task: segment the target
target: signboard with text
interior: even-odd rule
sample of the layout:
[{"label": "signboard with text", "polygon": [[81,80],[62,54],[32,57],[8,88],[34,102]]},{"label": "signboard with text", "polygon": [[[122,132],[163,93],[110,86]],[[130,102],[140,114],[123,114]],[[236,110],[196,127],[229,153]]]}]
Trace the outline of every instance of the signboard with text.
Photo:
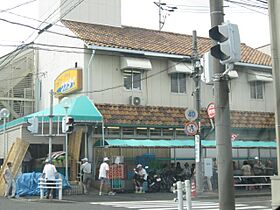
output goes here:
[{"label": "signboard with text", "polygon": [[55,96],[57,97],[61,97],[65,95],[76,91],[82,89],[82,70],[80,69],[69,69],[64,71],[55,79],[54,84],[54,88]]},{"label": "signboard with text", "polygon": [[198,114],[197,110],[190,108],[189,108],[185,111],[185,115],[186,119],[188,119],[190,121],[195,121],[197,119],[198,115]]}]

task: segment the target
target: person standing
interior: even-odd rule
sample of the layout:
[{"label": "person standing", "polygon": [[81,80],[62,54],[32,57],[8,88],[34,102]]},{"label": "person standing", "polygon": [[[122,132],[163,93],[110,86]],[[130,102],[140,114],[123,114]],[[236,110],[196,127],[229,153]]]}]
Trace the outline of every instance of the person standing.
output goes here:
[{"label": "person standing", "polygon": [[87,194],[90,187],[91,181],[91,175],[92,177],[91,170],[91,165],[88,161],[88,158],[84,158],[80,161],[82,161],[82,164],[80,168],[82,175],[82,182],[84,193],[85,194]]},{"label": "person standing", "polygon": [[[110,195],[115,195],[115,193],[111,191],[111,188],[109,178],[109,169],[110,171],[109,164],[109,159],[108,157],[104,157],[103,162],[100,166],[99,171],[99,180],[101,181],[100,185],[100,189],[99,193],[100,197],[102,195],[104,191]],[[104,187],[105,189],[105,190],[103,189]]]},{"label": "person standing", "polygon": [[4,196],[7,197],[9,196],[10,189],[12,191],[11,198],[15,198],[16,184],[15,179],[12,173],[12,162],[8,162],[7,165],[7,167],[4,172],[3,177],[6,185],[5,192]]},{"label": "person standing", "polygon": [[[45,161],[45,165],[43,170],[42,177],[45,178],[47,183],[55,183],[52,185],[48,185],[46,186],[52,187],[56,186],[56,178],[57,172],[56,167],[52,164],[51,160],[47,159]],[[56,189],[52,189],[48,188],[47,190],[47,194],[46,198],[49,199],[51,196],[54,200],[56,197]]]},{"label": "person standing", "polygon": [[[242,168],[241,166],[242,175],[246,177],[247,176],[251,176],[253,175],[252,170],[252,168],[248,162],[249,161],[244,161],[243,164]],[[252,182],[250,178],[244,178],[245,185],[246,184],[252,184]],[[252,187],[248,186],[246,186],[246,190],[252,190]]]},{"label": "person standing", "polygon": [[146,171],[141,164],[138,164],[135,170],[134,180],[135,186],[135,193],[145,193],[145,191],[143,189],[143,184],[146,180],[147,182],[147,177],[148,175]]}]

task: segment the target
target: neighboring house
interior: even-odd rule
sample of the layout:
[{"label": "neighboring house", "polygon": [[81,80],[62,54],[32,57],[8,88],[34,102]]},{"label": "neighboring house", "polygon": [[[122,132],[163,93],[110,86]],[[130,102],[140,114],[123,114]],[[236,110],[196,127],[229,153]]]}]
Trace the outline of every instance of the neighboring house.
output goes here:
[{"label": "neighboring house", "polygon": [[[34,87],[38,109],[49,107],[49,91],[53,89],[58,90],[60,86],[66,89],[71,86],[73,80],[61,79],[60,77],[66,69],[80,69],[82,82],[80,87],[66,95],[70,97],[76,95],[87,95],[95,104],[103,116],[105,127],[105,139],[172,140],[193,140],[193,136],[185,136],[184,127],[186,120],[184,114],[186,108],[193,107],[195,101],[193,96],[194,84],[192,77],[193,68],[191,63],[192,49],[192,36],[180,34],[126,26],[121,25],[119,16],[121,12],[109,13],[113,16],[104,16],[93,23],[91,15],[95,12],[89,12],[92,5],[89,0],[85,2],[89,3],[79,7],[76,13],[70,14],[61,22],[64,26],[53,26],[51,30],[59,31],[60,34],[56,34],[45,32],[40,36],[36,44],[31,47],[37,52],[33,54],[37,64],[33,74],[37,75],[47,72],[45,76],[37,79],[39,85]],[[241,61],[235,64],[234,69],[237,73],[238,77],[229,81],[229,98],[231,113],[231,124],[233,133],[237,134],[237,140],[247,141],[246,140],[266,142],[275,140],[274,111],[271,62],[270,56],[246,45],[241,44],[242,56]],[[213,86],[201,82],[201,116],[202,136],[214,141],[215,137],[211,129],[210,121],[205,111],[208,104],[214,101]],[[275,149],[267,148],[265,144],[256,146],[253,142],[251,145],[241,149],[237,145],[233,151],[234,158],[251,158],[257,156],[267,158],[276,157]],[[193,146],[189,146],[188,150],[179,149],[166,153],[169,157],[177,155],[183,158],[194,159]],[[90,141],[92,145],[100,139],[101,128],[93,126],[94,130],[89,129],[84,138],[84,142]],[[209,50],[212,42],[209,38],[198,37],[198,49],[200,57]],[[205,150],[206,157],[216,157],[213,141],[211,146]],[[107,9],[120,11],[120,1],[116,1],[116,5]],[[85,150],[88,150],[89,156],[92,160],[92,150],[84,144]],[[90,13],[81,17],[81,11],[86,11]],[[54,81],[59,78],[60,83],[55,87]],[[110,5],[113,1],[105,1]],[[100,9],[105,5],[100,4]],[[99,12],[100,16],[105,15]],[[94,135],[89,135],[90,131]]]}]

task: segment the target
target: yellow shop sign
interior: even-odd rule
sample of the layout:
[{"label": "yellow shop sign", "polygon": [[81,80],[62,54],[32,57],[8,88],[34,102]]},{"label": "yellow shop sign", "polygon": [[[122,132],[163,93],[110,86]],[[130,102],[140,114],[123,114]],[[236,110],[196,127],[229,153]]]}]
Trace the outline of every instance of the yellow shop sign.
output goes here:
[{"label": "yellow shop sign", "polygon": [[82,89],[82,69],[68,69],[63,72],[55,79],[54,84],[54,90],[56,97],[60,97],[66,94],[74,92],[78,90]]}]

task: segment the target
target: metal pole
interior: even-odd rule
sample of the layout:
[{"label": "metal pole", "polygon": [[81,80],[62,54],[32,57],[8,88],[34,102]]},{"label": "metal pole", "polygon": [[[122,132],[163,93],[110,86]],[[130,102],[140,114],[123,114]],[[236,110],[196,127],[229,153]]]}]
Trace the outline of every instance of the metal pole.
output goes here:
[{"label": "metal pole", "polygon": [[[68,182],[68,134],[66,131],[65,136],[65,178]],[[66,121],[68,117],[68,107],[66,108],[65,106],[65,117]]]},{"label": "metal pole", "polygon": [[65,162],[66,160],[65,167],[65,178],[68,182],[68,133],[66,133],[65,144],[65,154],[66,152],[65,157]]},{"label": "metal pole", "polygon": [[102,144],[103,148],[105,145],[105,141],[104,128],[104,122],[102,119],[102,142],[103,146]]},{"label": "metal pole", "polygon": [[187,210],[192,210],[192,206],[191,195],[191,191],[190,180],[185,180],[185,184],[186,198],[186,204]]},{"label": "metal pole", "polygon": [[[230,117],[228,89],[228,82],[223,76],[221,79],[220,75],[224,72],[224,68],[217,59],[213,59],[214,84],[214,88],[216,111],[215,118],[216,130],[215,134],[216,138],[217,157],[218,175],[219,197],[220,210],[234,210],[235,208],[234,188],[233,183],[232,151],[230,129]],[[222,24],[224,15],[223,10],[223,0],[210,0],[211,27]]]},{"label": "metal pole", "polygon": [[88,145],[89,133],[89,129],[87,125],[85,125],[86,134],[85,135],[85,146],[84,150],[85,154],[85,157],[89,157],[88,154]]},{"label": "metal pole", "polygon": [[51,160],[52,146],[52,134],[53,118],[53,94],[54,94],[52,89],[51,88],[50,95],[50,107],[49,122],[49,152],[48,156],[49,160]]},{"label": "metal pole", "polygon": [[4,146],[3,150],[4,148],[4,158],[6,158],[7,154],[7,147],[8,147],[6,139],[6,119],[4,116],[3,121],[3,134]]},{"label": "metal pole", "polygon": [[[194,96],[195,94],[195,108],[198,112],[198,116],[196,120],[197,124],[200,125],[200,89],[201,91],[200,82],[200,76],[201,78],[200,71],[200,60],[197,49],[197,36],[196,31],[193,31],[193,41],[192,45],[193,49],[192,54],[192,62],[194,70],[193,78],[195,85]],[[197,134],[199,138],[198,144],[195,145],[199,148],[195,148],[199,151],[199,157],[197,161],[196,159],[196,181],[197,193],[198,195],[202,193],[203,191],[203,177],[202,162],[203,164],[202,155],[201,141],[200,134],[200,127]]]},{"label": "metal pole", "polygon": [[182,183],[181,181],[177,181],[177,191],[178,205],[178,210],[183,210],[183,194]]},{"label": "metal pole", "polygon": [[159,13],[159,30],[160,32],[162,28],[161,27],[162,22],[161,19],[161,0],[158,1]]}]

